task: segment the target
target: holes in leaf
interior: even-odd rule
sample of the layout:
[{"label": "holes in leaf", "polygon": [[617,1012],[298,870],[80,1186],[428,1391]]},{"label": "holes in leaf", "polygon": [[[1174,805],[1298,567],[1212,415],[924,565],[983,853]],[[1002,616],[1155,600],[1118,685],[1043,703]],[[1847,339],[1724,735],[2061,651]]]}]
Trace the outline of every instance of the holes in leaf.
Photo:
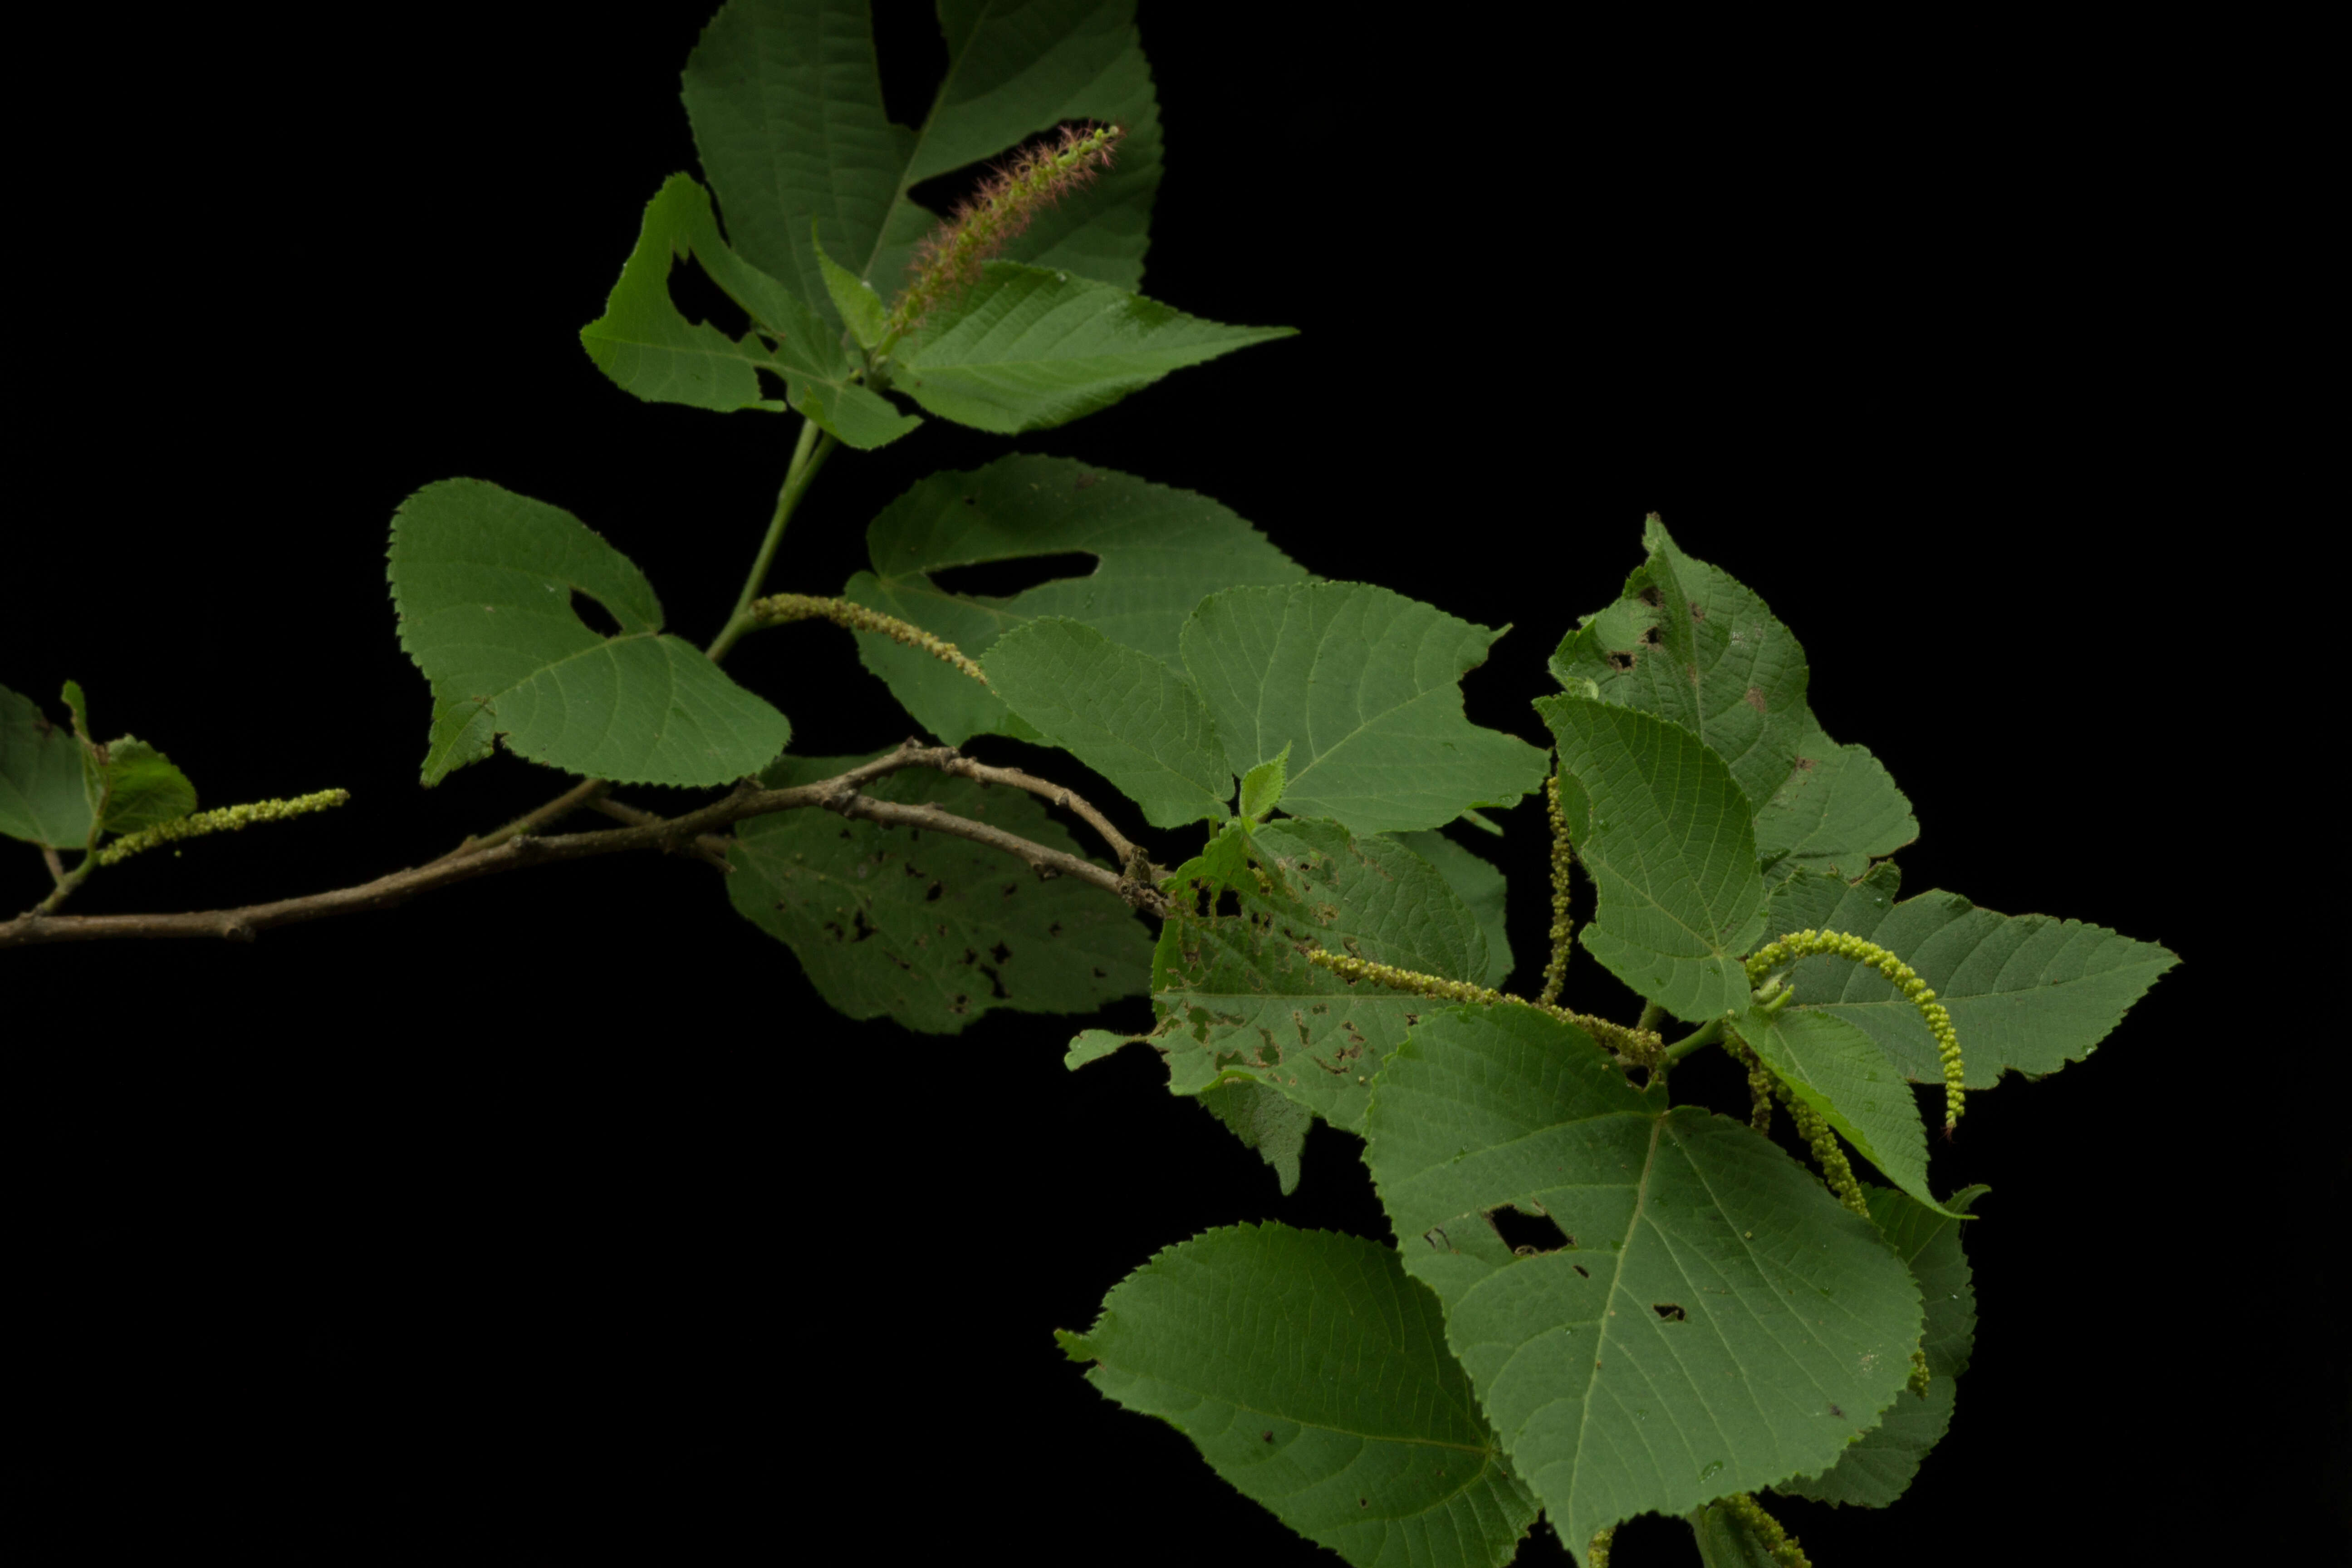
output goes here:
[{"label": "holes in leaf", "polygon": [[589,630],[604,638],[621,636],[622,627],[614,616],[598,601],[574,587],[570,594],[570,606],[572,612]]},{"label": "holes in leaf", "polygon": [[1099,558],[1089,552],[1070,552],[966,564],[934,570],[928,574],[934,586],[947,593],[973,597],[1010,597],[1050,582],[1092,575],[1099,566]]},{"label": "holes in leaf", "polygon": [[751,330],[749,315],[719,289],[698,265],[679,263],[671,267],[667,287],[672,303],[688,321],[706,322],[737,342]]},{"label": "holes in leaf", "polygon": [[1687,1321],[1687,1315],[1685,1309],[1678,1304],[1670,1303],[1654,1304],[1653,1310],[1662,1321],[1672,1322],[1683,1322]]},{"label": "holes in leaf", "polygon": [[1511,1205],[1503,1205],[1486,1212],[1485,1218],[1517,1257],[1529,1257],[1555,1251],[1576,1245],[1549,1215],[1528,1213]]},{"label": "holes in leaf", "polygon": [[1643,589],[1638,597],[1641,602],[1652,607],[1659,607],[1662,603],[1661,591],[1654,584]]},{"label": "holes in leaf", "polygon": [[1589,1279],[1591,1276],[1589,1271],[1580,1265],[1570,1265],[1580,1278]]},{"label": "holes in leaf", "polygon": [[1217,898],[1210,912],[1220,917],[1240,917],[1244,912],[1238,893],[1231,889],[1225,889]]},{"label": "holes in leaf", "polygon": [[1612,669],[1621,672],[1630,670],[1633,667],[1633,658],[1625,654],[1612,652],[1605,655],[1605,659]]},{"label": "holes in leaf", "polygon": [[943,885],[938,882],[934,882],[929,885],[925,896],[927,902],[939,900],[943,896]]},{"label": "holes in leaf", "polygon": [[1010,958],[1010,946],[1001,942],[991,950],[990,956],[994,963],[1001,965]]},{"label": "holes in leaf", "polygon": [[1654,625],[1645,629],[1639,639],[1643,646],[1654,648],[1662,645],[1662,637],[1658,628]]}]

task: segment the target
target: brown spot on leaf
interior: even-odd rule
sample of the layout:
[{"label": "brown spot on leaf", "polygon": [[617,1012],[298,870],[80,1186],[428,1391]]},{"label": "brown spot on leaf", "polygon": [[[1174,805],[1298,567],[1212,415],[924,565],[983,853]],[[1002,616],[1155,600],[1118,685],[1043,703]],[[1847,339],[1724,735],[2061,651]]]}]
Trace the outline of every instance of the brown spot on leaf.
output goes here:
[{"label": "brown spot on leaf", "polygon": [[1750,686],[1743,694],[1743,700],[1749,706],[1760,713],[1767,710],[1766,701],[1763,694],[1758,687]]}]

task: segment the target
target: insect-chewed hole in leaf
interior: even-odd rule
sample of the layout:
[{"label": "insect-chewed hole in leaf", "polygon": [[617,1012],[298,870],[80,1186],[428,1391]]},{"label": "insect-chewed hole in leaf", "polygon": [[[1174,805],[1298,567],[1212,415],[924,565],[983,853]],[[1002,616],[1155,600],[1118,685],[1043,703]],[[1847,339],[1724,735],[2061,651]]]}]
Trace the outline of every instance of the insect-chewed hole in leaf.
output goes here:
[{"label": "insect-chewed hole in leaf", "polygon": [[1644,647],[1654,647],[1661,646],[1662,637],[1656,626],[1653,626],[1643,632],[1640,641]]},{"label": "insect-chewed hole in leaf", "polygon": [[621,635],[622,627],[614,616],[597,600],[575,587],[570,594],[570,606],[574,614],[588,629],[602,637],[612,637]]},{"label": "insect-chewed hole in leaf", "polygon": [[1612,652],[1605,655],[1606,662],[1613,670],[1622,671],[1630,670],[1633,667],[1633,661],[1631,658],[1623,654]]},{"label": "insect-chewed hole in leaf", "polygon": [[1517,1257],[1534,1256],[1574,1246],[1573,1238],[1567,1236],[1549,1215],[1528,1213],[1507,1204],[1485,1212],[1485,1218]]},{"label": "insect-chewed hole in leaf", "polygon": [[1211,912],[1219,917],[1239,917],[1244,913],[1238,892],[1231,889],[1225,889],[1217,898]]},{"label": "insect-chewed hole in leaf", "polygon": [[1687,1321],[1687,1315],[1684,1308],[1678,1304],[1669,1303],[1661,1303],[1653,1305],[1653,1310],[1662,1321],[1672,1322],[1682,1322]]},{"label": "insect-chewed hole in leaf", "polygon": [[671,266],[667,289],[673,304],[688,321],[706,322],[737,342],[751,329],[751,318],[698,266],[681,263]]},{"label": "insect-chewed hole in leaf", "polygon": [[990,956],[996,964],[1003,964],[1011,955],[1009,946],[1001,942],[991,950]]},{"label": "insect-chewed hole in leaf", "polygon": [[943,884],[934,881],[929,886],[925,896],[927,901],[937,901],[943,896]]},{"label": "insect-chewed hole in leaf", "polygon": [[764,366],[753,366],[754,374],[762,398],[784,404],[789,402],[789,390],[782,377],[773,371]]},{"label": "insect-chewed hole in leaf", "polygon": [[1662,603],[1662,595],[1660,590],[1654,584],[1642,590],[1638,596],[1641,602],[1653,607],[1658,607]]},{"label": "insect-chewed hole in leaf", "polygon": [[1009,597],[1050,582],[1093,575],[1099,564],[1099,557],[1088,552],[1070,552],[959,565],[931,571],[929,575],[933,585],[946,593],[972,597]]}]

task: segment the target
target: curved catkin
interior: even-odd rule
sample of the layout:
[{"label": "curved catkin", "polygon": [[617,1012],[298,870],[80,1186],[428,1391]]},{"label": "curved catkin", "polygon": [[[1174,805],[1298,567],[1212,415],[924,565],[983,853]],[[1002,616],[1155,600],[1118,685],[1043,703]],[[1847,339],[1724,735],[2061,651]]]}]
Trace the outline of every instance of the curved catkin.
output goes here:
[{"label": "curved catkin", "polygon": [[1807,930],[1785,935],[1758,950],[1744,964],[1750,984],[1760,984],[1771,970],[1796,958],[1818,954],[1841,957],[1876,968],[1921,1014],[1936,1043],[1946,1089],[1946,1131],[1949,1134],[1962,1112],[1964,1099],[1962,1057],[1949,1013],[1915,971],[1887,949],[1849,933]]},{"label": "curved catkin", "polygon": [[986,687],[989,683],[982,668],[953,645],[907,622],[845,600],[783,593],[756,600],[749,606],[749,614],[764,624],[777,624],[803,619],[824,619],[849,629],[877,634],[933,656]]},{"label": "curved catkin", "polygon": [[1502,1004],[1528,1006],[1580,1027],[1628,1061],[1646,1065],[1654,1061],[1663,1047],[1662,1037],[1653,1031],[1634,1029],[1544,1002],[1531,1002],[1485,987],[1315,949],[1304,954],[1310,963],[1351,981],[1368,981],[1388,987],[1449,1001],[1489,1005]]}]

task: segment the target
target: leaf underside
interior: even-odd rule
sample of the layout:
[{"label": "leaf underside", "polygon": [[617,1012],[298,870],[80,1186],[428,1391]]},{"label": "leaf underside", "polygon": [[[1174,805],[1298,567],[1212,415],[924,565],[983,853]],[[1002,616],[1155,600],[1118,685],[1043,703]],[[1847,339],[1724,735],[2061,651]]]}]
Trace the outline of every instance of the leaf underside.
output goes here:
[{"label": "leaf underside", "polygon": [[[1041,1013],[1085,1013],[1139,991],[1150,960],[1150,936],[1133,910],[1071,878],[1043,881],[1001,850],[943,834],[851,820],[812,807],[751,818],[739,825],[727,890],[737,910],[792,949],[826,1003],[852,1019],[888,1016],[919,1033],[952,1034],[996,1006]],[[925,803],[1075,856],[1080,848],[1033,795],[920,770],[906,770],[864,786],[870,796],[909,804]],[[769,787],[786,787],[832,776],[868,758],[786,758],[761,776]]]},{"label": "leaf underside", "polygon": [[54,848],[81,848],[89,840],[93,812],[84,789],[81,744],[67,726],[49,721],[32,700],[0,686],[0,834]]}]

